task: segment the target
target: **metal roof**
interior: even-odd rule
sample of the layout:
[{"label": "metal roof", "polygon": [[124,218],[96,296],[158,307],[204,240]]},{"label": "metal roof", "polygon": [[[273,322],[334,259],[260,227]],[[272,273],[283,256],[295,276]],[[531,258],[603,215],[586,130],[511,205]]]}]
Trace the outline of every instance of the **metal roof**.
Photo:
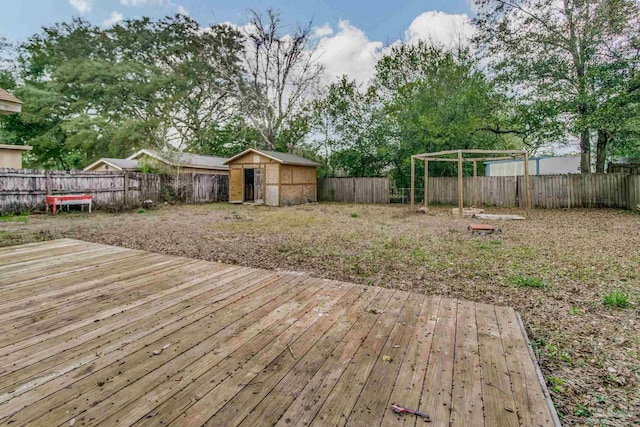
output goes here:
[{"label": "metal roof", "polygon": [[294,154],[288,153],[250,148],[238,154],[227,160],[225,163],[228,164],[234,160],[250,152],[254,152],[265,156],[284,164],[298,165],[305,166],[320,166],[320,164],[316,162]]}]

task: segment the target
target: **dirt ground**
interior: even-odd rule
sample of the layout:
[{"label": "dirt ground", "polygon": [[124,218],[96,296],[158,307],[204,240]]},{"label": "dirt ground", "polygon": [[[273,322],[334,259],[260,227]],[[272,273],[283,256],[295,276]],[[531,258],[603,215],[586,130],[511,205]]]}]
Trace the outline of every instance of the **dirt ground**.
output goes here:
[{"label": "dirt ground", "polygon": [[[426,215],[411,212],[406,206],[327,204],[280,208],[212,204],[192,206],[169,206],[149,211],[117,214],[64,214],[57,216],[32,215],[25,221],[0,221],[0,246],[64,237],[190,257],[270,269],[302,271],[317,276],[366,284],[405,289],[515,307],[521,314],[562,421],[567,425],[598,425],[619,426],[638,425],[640,421],[640,322],[638,302],[640,295],[640,214],[611,210],[538,210],[526,221],[499,222],[503,234],[493,237],[473,237],[466,231],[471,220],[452,217],[450,208],[434,208]],[[604,296],[618,290],[628,296],[628,307],[621,308],[604,304]],[[490,209],[490,213],[513,213],[505,209]]]}]

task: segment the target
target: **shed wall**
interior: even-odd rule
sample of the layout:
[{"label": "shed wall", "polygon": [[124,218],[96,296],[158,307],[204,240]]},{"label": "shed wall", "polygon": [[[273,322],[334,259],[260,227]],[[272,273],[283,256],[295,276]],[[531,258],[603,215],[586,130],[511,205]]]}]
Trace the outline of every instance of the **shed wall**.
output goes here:
[{"label": "shed wall", "polygon": [[285,206],[290,205],[294,205],[317,201],[317,190],[316,167],[289,165],[281,165],[280,171],[281,183],[280,205]]}]

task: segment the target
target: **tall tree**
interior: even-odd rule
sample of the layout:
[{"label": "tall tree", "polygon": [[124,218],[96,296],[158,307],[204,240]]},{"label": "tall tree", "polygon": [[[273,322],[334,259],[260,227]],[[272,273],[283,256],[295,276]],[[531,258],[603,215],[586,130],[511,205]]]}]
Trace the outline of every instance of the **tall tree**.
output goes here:
[{"label": "tall tree", "polygon": [[25,84],[18,92],[25,102],[22,115],[10,127],[17,142],[28,143],[34,146],[33,152],[41,167],[78,168],[99,157],[124,157],[142,146],[169,149],[195,149],[216,129],[233,116],[235,108],[235,85],[225,75],[239,73],[240,34],[228,25],[217,25],[203,30],[196,21],[181,15],[158,20],[146,18],[125,21],[109,29],[98,28],[80,19],[55,25],[30,38],[22,47],[21,68]]},{"label": "tall tree", "polygon": [[[452,149],[479,148],[491,149],[509,147],[521,144],[520,132],[506,127],[501,113],[504,105],[504,98],[495,91],[492,82],[485,76],[467,50],[448,51],[437,45],[422,42],[415,44],[405,44],[396,46],[377,63],[375,85],[380,94],[391,133],[388,137],[395,180],[400,185],[407,185],[409,178],[409,163],[411,154]],[[456,173],[450,164],[435,164],[433,173],[444,175]]]},{"label": "tall tree", "polygon": [[313,127],[314,131],[313,146],[324,159],[329,175],[361,176],[378,176],[384,173],[389,163],[389,145],[386,137],[388,127],[382,111],[380,101],[373,87],[363,87],[343,76],[340,80],[330,85],[323,96],[314,101]]},{"label": "tall tree", "polygon": [[610,103],[597,95],[603,91],[599,84],[610,80],[597,78],[612,60],[632,68],[637,61],[638,41],[638,2],[634,0],[474,0],[479,10],[475,23],[478,29],[476,40],[482,52],[488,55],[498,76],[527,108],[535,110],[547,116],[541,121],[558,119],[566,124],[572,133],[579,135],[581,151],[581,172],[588,173],[591,169],[591,135],[594,130],[594,119],[604,103]]},{"label": "tall tree", "polygon": [[[244,26],[245,46],[243,57],[243,65],[245,69],[245,79],[235,80],[244,114],[252,125],[261,134],[263,147],[271,150],[279,148],[291,151],[300,140],[299,120],[304,115],[307,104],[318,88],[320,76],[323,70],[311,41],[311,24],[300,27],[291,34],[287,34],[278,12],[270,9],[263,15],[251,10],[249,23]],[[296,130],[296,132],[287,134],[290,140],[282,140],[284,130]]]}]

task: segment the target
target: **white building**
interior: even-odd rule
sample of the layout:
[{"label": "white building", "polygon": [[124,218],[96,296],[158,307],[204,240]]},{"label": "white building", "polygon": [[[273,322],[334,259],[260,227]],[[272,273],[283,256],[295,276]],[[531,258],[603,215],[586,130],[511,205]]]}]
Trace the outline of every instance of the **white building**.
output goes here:
[{"label": "white building", "polygon": [[[580,155],[576,156],[548,157],[535,157],[529,158],[529,175],[546,175],[569,174],[575,174],[580,173]],[[485,176],[515,176],[524,175],[524,161],[520,159],[515,160],[501,160],[484,162],[485,166]]]}]

